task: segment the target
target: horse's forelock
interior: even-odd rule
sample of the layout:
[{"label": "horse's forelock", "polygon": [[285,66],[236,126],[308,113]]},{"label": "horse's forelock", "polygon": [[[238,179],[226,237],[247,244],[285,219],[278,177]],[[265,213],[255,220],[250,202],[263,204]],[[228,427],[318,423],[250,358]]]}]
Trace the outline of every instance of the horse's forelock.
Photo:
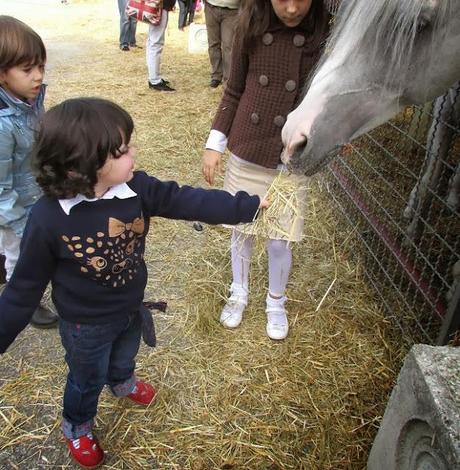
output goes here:
[{"label": "horse's forelock", "polygon": [[[428,10],[435,15],[430,18],[432,28],[436,28],[450,12],[452,0],[342,0],[335,19],[335,24],[328,42],[327,49],[330,56],[338,54],[345,60],[353,60],[353,56],[361,54],[364,48],[369,55],[369,48],[372,52],[368,60],[374,60],[384,58],[386,62],[384,84],[393,81],[394,77],[401,77],[405,74],[403,69],[409,65],[417,32],[423,17],[422,13]],[[373,38],[373,44],[368,43],[369,36]]]}]

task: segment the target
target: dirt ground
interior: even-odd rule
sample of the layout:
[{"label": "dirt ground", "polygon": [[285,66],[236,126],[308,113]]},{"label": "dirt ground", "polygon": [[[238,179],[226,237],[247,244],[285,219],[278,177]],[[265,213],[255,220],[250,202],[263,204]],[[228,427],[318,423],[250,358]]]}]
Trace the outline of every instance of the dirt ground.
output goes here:
[{"label": "dirt ground", "polygon": [[[330,262],[337,257],[333,234],[312,237],[321,247],[305,258],[303,270],[296,268],[293,278],[305,278],[289,289],[293,307],[301,309],[292,317],[293,333],[283,344],[274,344],[265,337],[263,315],[249,313],[247,326],[239,332],[222,331],[217,321],[220,298],[210,304],[206,329],[201,325],[193,337],[189,331],[195,329],[193,283],[202,287],[195,273],[215,261],[214,243],[228,243],[228,236],[206,226],[204,232],[194,231],[191,223],[155,219],[146,252],[149,275],[147,300],[167,299],[168,312],[156,315],[158,346],[154,351],[143,345],[139,354],[138,375],[161,385],[156,405],[146,411],[133,408],[103,392],[96,426],[107,453],[105,469],[239,469],[269,470],[282,469],[362,469],[400,363],[401,352],[392,347],[386,324],[359,279],[359,270],[342,258],[343,273]],[[178,92],[169,95],[148,90],[144,48],[122,53],[118,47],[118,13],[116,0],[68,0],[67,5],[58,0],[0,0],[0,14],[10,14],[30,24],[43,38],[48,50],[46,108],[72,96],[101,96],[119,102],[132,114],[137,128],[138,166],[163,179],[174,179],[182,184],[203,185],[200,169],[201,151],[222,90],[209,89],[209,66],[207,54],[187,54],[187,34],[177,30],[177,12],[171,13],[163,59],[163,72]],[[61,399],[66,372],[60,340],[56,330],[41,331],[28,327],[0,360],[0,469],[74,469],[60,432]],[[138,24],[137,43],[145,47],[147,26]],[[337,371],[325,366],[330,357],[340,357]],[[309,283],[307,277],[312,272],[324,274],[324,279]],[[336,296],[340,292],[352,292],[350,299],[339,303]],[[356,351],[350,355],[341,341],[356,345]],[[377,349],[373,359],[364,354],[371,346]],[[252,408],[251,396],[260,393],[259,403]],[[222,260],[222,266],[228,282],[228,266]],[[352,329],[340,331],[340,326],[352,323]],[[313,399],[308,388],[319,388]],[[316,314],[320,301],[324,308]],[[326,313],[331,315],[326,328]],[[334,410],[325,409],[332,402]]]}]

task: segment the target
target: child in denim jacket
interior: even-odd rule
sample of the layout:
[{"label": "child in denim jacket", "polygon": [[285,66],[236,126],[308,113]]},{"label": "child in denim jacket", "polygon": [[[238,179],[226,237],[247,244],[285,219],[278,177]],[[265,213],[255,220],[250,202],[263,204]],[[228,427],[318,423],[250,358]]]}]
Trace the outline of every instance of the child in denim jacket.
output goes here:
[{"label": "child in denim jacket", "polygon": [[[31,170],[31,152],[40,114],[42,114],[45,89],[43,82],[46,53],[42,39],[29,27],[17,19],[7,16],[0,16],[0,249],[5,256],[6,281],[10,279],[19,256],[20,243],[31,206],[41,197],[41,191]],[[30,322],[35,326],[45,328],[56,326],[58,316],[43,306],[38,306]],[[35,269],[31,264],[30,269]]]}]

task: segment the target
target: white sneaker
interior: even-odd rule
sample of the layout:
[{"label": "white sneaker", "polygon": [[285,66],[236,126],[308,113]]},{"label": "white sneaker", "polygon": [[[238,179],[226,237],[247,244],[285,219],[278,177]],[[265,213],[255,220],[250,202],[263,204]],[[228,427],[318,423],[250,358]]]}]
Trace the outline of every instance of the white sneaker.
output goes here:
[{"label": "white sneaker", "polygon": [[266,308],[267,321],[266,328],[267,335],[272,339],[277,340],[282,340],[286,338],[288,334],[289,326],[288,327],[287,313],[284,307],[280,305],[281,306],[271,306]]},{"label": "white sneaker", "polygon": [[232,294],[227,301],[227,302],[222,311],[220,318],[220,322],[224,327],[229,328],[235,328],[239,326],[242,320],[243,312],[247,304],[247,296],[240,296]]}]

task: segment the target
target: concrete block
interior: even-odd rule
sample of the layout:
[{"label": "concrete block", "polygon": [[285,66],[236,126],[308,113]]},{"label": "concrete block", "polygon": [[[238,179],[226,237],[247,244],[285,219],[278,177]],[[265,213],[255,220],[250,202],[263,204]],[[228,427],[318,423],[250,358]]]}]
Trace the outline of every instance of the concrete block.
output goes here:
[{"label": "concrete block", "polygon": [[460,470],[460,348],[414,345],[408,354],[391,395],[379,430],[372,447],[367,466],[367,470]]}]

